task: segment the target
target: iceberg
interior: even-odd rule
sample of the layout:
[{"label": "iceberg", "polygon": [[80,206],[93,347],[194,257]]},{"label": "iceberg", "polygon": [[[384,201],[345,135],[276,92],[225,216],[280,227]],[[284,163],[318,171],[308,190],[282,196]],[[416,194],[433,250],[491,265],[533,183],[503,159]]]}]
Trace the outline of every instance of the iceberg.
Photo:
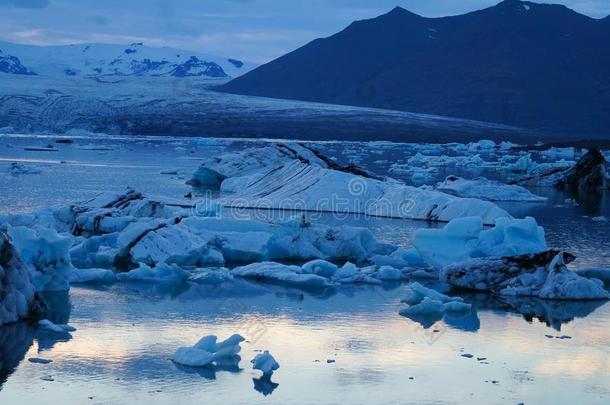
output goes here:
[{"label": "iceberg", "polygon": [[523,176],[511,182],[511,184],[542,186],[553,186],[562,189],[567,189],[578,192],[585,192],[602,188],[607,187],[609,177],[607,171],[606,161],[602,153],[597,149],[590,149],[587,153],[582,156],[575,164],[563,161],[547,164],[540,164]]},{"label": "iceberg", "polygon": [[495,256],[512,256],[529,253],[537,253],[547,249],[543,228],[537,225],[535,219],[528,217],[521,219],[499,218],[493,228],[484,229],[482,220],[478,217],[456,218],[440,229],[419,229],[414,233],[413,245],[425,263],[436,268],[441,269],[448,265],[465,261],[472,258]]},{"label": "iceberg", "polygon": [[138,268],[122,273],[115,274],[116,279],[123,281],[155,282],[175,283],[178,284],[186,282],[190,274],[175,264],[169,265],[165,263],[160,263],[156,266],[154,268],[142,263],[140,263]]},{"label": "iceberg", "polygon": [[264,376],[271,376],[280,366],[279,364],[270,353],[269,351],[265,351],[256,355],[251,361],[253,369],[262,371]]},{"label": "iceberg", "polygon": [[385,281],[395,281],[405,279],[401,270],[387,266],[378,266],[358,267],[349,261],[340,267],[320,259],[303,264],[303,266],[289,265],[273,262],[254,263],[236,268],[231,271],[232,276],[264,281],[268,281],[304,287],[327,287],[345,284],[379,284]]},{"label": "iceberg", "polygon": [[506,296],[529,296],[547,299],[581,300],[590,299],[606,299],[610,297],[609,293],[603,287],[603,282],[594,278],[585,278],[567,268],[566,263],[572,262],[576,258],[568,253],[552,250],[539,253],[508,257],[488,257],[472,259],[446,266],[441,270],[440,279],[452,285],[464,288],[491,292],[495,294]]},{"label": "iceberg", "polygon": [[47,228],[34,229],[20,226],[16,227],[8,226],[8,234],[16,251],[30,271],[36,291],[69,291],[69,279],[73,268],[69,252],[72,241],[70,237],[58,235],[55,230]]},{"label": "iceberg", "polygon": [[36,292],[29,269],[25,266],[9,239],[4,233],[0,232],[0,326],[8,323],[12,323],[22,319],[41,315],[45,311],[45,306]]},{"label": "iceberg", "polygon": [[459,197],[473,198],[492,201],[523,202],[544,202],[548,198],[535,195],[523,187],[516,185],[508,185],[497,181],[489,180],[483,177],[467,180],[454,175],[450,175],[442,182],[436,185],[437,190]]},{"label": "iceberg", "polygon": [[548,274],[544,283],[541,287],[537,294],[540,298],[551,299],[585,300],[592,299],[610,299],[610,293],[604,289],[604,282],[596,278],[587,278],[583,277],[577,273],[571,271],[566,267],[563,254],[557,254],[547,268]]},{"label": "iceberg", "polygon": [[[122,281],[169,282],[183,282],[190,278],[202,283],[217,283],[228,281],[233,273],[218,271],[213,273],[199,270],[208,267],[221,267],[228,263],[243,264],[266,262],[304,262],[314,260],[363,262],[383,248],[366,228],[312,224],[301,220],[275,223],[213,216],[198,216],[194,208],[162,199],[148,198],[131,189],[121,194],[101,195],[89,201],[54,211],[44,211],[32,215],[7,217],[3,222],[24,257],[39,290],[67,289],[70,282],[106,282],[115,279]],[[333,264],[325,262],[324,266],[327,271]],[[120,272],[114,276],[111,269]],[[393,276],[386,271],[386,277]]]},{"label": "iceberg", "polygon": [[602,281],[605,285],[610,285],[610,268],[590,268],[584,269],[576,270],[576,273],[584,277],[589,278],[594,278]]},{"label": "iceberg", "polygon": [[292,285],[316,287],[325,287],[334,285],[329,279],[315,274],[302,273],[302,269],[297,266],[285,265],[278,263],[266,262],[255,263],[245,266],[235,268],[231,273],[235,276],[259,280],[279,282],[285,284]]},{"label": "iceberg", "polygon": [[304,224],[300,221],[274,224],[251,220],[188,217],[178,223],[151,231],[130,245],[128,254],[132,261],[151,265],[161,262],[183,266],[194,266],[199,267],[206,264],[245,263],[267,261],[287,261],[321,259],[329,260],[350,259],[361,261],[373,253],[377,243],[368,229],[343,226],[334,227],[315,224]]},{"label": "iceberg", "polygon": [[72,332],[76,331],[76,328],[66,324],[56,324],[51,321],[47,319],[43,319],[38,321],[38,329],[42,331],[47,332],[58,334],[68,334]]},{"label": "iceberg", "polygon": [[235,334],[221,342],[217,342],[217,337],[213,335],[206,336],[202,338],[192,347],[182,347],[176,350],[172,358],[175,363],[189,367],[205,367],[237,356],[241,349],[240,343],[245,340],[242,336]]},{"label": "iceberg", "polygon": [[354,166],[340,166],[318,152],[300,145],[297,154],[284,151],[288,146],[277,145],[230,153],[204,162],[197,172],[214,172],[213,176],[222,178],[219,185],[223,195],[219,200],[224,206],[241,209],[253,209],[303,211],[361,214],[372,216],[447,222],[454,218],[479,215],[486,224],[493,224],[499,217],[511,217],[508,213],[491,202],[467,198],[460,198],[426,188],[419,188],[406,185],[394,179],[383,179]]}]

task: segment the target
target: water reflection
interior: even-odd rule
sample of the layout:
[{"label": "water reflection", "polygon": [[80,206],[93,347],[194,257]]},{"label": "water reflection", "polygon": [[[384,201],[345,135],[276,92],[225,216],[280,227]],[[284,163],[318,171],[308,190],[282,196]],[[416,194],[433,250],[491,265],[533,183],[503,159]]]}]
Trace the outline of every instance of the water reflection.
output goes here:
[{"label": "water reflection", "polygon": [[[60,334],[40,331],[36,329],[36,321],[28,320],[12,324],[0,326],[0,390],[9,377],[16,369],[36,339],[38,346],[38,351],[49,350],[58,342],[63,341],[67,341],[71,339],[70,334]],[[47,318],[55,323],[62,324],[68,323],[71,309],[68,292],[50,292],[41,294],[41,297],[47,306]]]},{"label": "water reflection", "polygon": [[[47,307],[46,319],[56,324],[68,324],[70,319],[71,307],[69,292],[53,292],[44,292],[40,294],[43,301]],[[37,329],[35,335],[38,345],[38,353],[50,350],[59,342],[66,342],[72,339],[72,335],[68,332],[60,333]]]},{"label": "water reflection", "polygon": [[459,294],[466,302],[472,304],[471,310],[463,313],[434,313],[422,315],[402,315],[418,323],[425,329],[429,329],[440,321],[451,328],[469,332],[477,332],[481,326],[478,313],[482,311],[493,311],[497,314],[505,315],[511,313],[521,314],[526,322],[530,323],[537,320],[560,332],[562,326],[572,321],[576,318],[584,318],[593,313],[596,309],[605,304],[606,300],[584,301],[573,301],[545,300],[537,298],[527,297],[498,296],[490,294],[481,293],[477,294]]},{"label": "water reflection", "polygon": [[35,327],[31,322],[22,321],[17,323],[0,327],[0,390],[9,377],[15,370],[33,343]]},{"label": "water reflection", "polygon": [[271,395],[275,389],[280,385],[272,381],[270,376],[265,376],[265,375],[259,378],[253,378],[252,380],[254,385],[254,389],[259,392],[265,396]]},{"label": "water reflection", "polygon": [[188,374],[196,374],[208,380],[215,380],[217,372],[239,373],[243,370],[238,366],[242,358],[238,355],[231,358],[219,360],[205,367],[193,367],[185,366],[175,363],[174,364],[177,369]]}]

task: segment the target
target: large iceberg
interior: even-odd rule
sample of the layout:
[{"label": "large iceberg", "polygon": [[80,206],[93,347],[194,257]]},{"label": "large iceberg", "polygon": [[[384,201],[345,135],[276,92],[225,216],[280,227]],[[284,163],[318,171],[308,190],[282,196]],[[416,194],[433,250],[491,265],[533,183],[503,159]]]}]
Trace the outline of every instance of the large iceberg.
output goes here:
[{"label": "large iceberg", "polygon": [[489,257],[472,259],[446,266],[441,271],[441,280],[455,286],[484,291],[506,296],[530,296],[548,299],[571,299],[575,300],[590,299],[606,299],[610,297],[609,293],[603,287],[603,282],[594,278],[585,278],[567,268],[566,263],[575,259],[572,255],[562,252],[550,250],[543,252],[510,257]]},{"label": "large iceberg", "polygon": [[44,312],[44,305],[37,295],[30,271],[21,260],[17,252],[6,235],[0,231],[0,326],[9,323],[15,322],[21,319],[39,315]]},{"label": "large iceberg", "polygon": [[19,226],[15,227],[8,226],[8,234],[14,247],[31,274],[33,283],[36,291],[69,291],[69,283],[72,266],[69,251],[72,241],[71,237],[61,236],[53,229],[44,228],[36,229]]},{"label": "large iceberg", "polygon": [[495,256],[512,256],[529,253],[537,253],[547,249],[543,228],[537,225],[535,219],[528,217],[521,219],[499,218],[493,228],[485,229],[482,220],[478,217],[456,218],[441,229],[420,229],[415,232],[413,244],[424,262],[439,269],[451,264],[461,262],[473,258]]},{"label": "large iceberg", "polygon": [[6,218],[5,223],[24,254],[40,289],[67,289],[70,282],[113,281],[114,277],[103,269],[111,268],[124,273],[116,276],[120,280],[155,281],[185,281],[189,275],[185,271],[208,267],[217,267],[230,263],[243,264],[270,261],[297,261],[320,260],[362,262],[377,252],[383,245],[379,244],[368,229],[348,226],[332,226],[310,223],[300,220],[276,223],[216,217],[198,217],[194,208],[161,199],[148,198],[132,190],[116,195],[102,195],[86,202],[52,212]]},{"label": "large iceberg", "polygon": [[447,222],[454,218],[479,215],[485,224],[493,224],[499,217],[511,217],[508,213],[490,202],[476,199],[460,198],[426,188],[419,188],[406,185],[394,179],[382,179],[352,165],[341,166],[317,152],[302,145],[291,144],[249,149],[230,153],[204,161],[192,180],[194,184],[218,184],[223,193],[222,204],[228,207],[304,211],[364,214],[374,216]]}]

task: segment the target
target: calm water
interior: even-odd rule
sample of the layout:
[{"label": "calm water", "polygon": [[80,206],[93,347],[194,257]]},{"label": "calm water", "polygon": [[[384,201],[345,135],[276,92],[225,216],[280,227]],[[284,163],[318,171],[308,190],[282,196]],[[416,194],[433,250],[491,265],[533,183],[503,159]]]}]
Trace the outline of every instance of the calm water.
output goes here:
[{"label": "calm water", "polygon": [[[274,403],[608,403],[610,399],[610,303],[571,303],[497,299],[484,294],[463,297],[474,304],[472,314],[418,323],[398,315],[405,287],[401,285],[359,286],[310,291],[240,281],[222,288],[196,285],[173,288],[150,285],[125,284],[96,288],[73,287],[69,295],[50,295],[53,321],[70,323],[78,329],[70,339],[55,341],[24,322],[0,329],[0,404],[101,403]],[[0,214],[27,212],[50,206],[63,206],[103,191],[118,191],[129,185],[147,193],[180,197],[193,189],[184,184],[202,157],[245,146],[243,141],[109,138],[101,143],[110,150],[89,150],[92,139],[83,138],[70,145],[58,145],[60,152],[30,152],[22,148],[51,144],[55,138],[5,137],[0,139]],[[550,246],[564,247],[579,257],[574,267],[610,267],[610,234],[607,223],[592,222],[591,216],[610,215],[609,197],[603,195],[575,206],[565,203],[566,195],[550,189],[533,190],[550,198],[546,204],[510,204],[504,207],[516,216],[533,215],[545,228]],[[177,347],[192,344],[205,334],[217,334],[221,338],[237,332],[245,336],[241,362],[218,369],[193,370],[176,367],[169,359]],[[384,175],[393,161],[405,161],[416,152],[407,145],[328,144],[318,147],[341,161],[355,160]],[[400,220],[349,218],[342,222],[370,227],[379,239],[408,247],[413,232],[427,223]],[[270,350],[282,366],[270,382],[257,380],[258,374],[251,371],[249,361],[261,349]],[[4,171],[13,160],[38,167],[43,173],[14,176]],[[503,178],[495,167],[485,167],[460,174]],[[53,359],[51,364],[35,364],[26,360],[32,356]],[[170,169],[178,170],[178,175],[159,174]],[[496,156],[481,156],[492,163]],[[319,221],[333,222],[328,215]],[[447,173],[439,170],[439,179]]]}]

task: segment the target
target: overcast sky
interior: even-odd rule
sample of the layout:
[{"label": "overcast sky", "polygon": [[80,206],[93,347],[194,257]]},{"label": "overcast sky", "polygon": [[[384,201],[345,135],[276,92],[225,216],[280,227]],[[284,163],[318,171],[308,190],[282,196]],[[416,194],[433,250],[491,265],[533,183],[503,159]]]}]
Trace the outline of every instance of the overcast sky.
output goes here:
[{"label": "overcast sky", "polygon": [[[399,5],[421,15],[432,17],[459,14],[493,5],[500,0],[0,0],[0,40],[31,44],[65,44],[89,42],[120,43],[142,42],[151,46],[169,46],[258,62],[265,62],[303,45],[316,38],[330,35],[342,29],[354,20],[375,17]],[[610,14],[610,0],[562,0],[557,1],[592,17],[604,17]]]}]

